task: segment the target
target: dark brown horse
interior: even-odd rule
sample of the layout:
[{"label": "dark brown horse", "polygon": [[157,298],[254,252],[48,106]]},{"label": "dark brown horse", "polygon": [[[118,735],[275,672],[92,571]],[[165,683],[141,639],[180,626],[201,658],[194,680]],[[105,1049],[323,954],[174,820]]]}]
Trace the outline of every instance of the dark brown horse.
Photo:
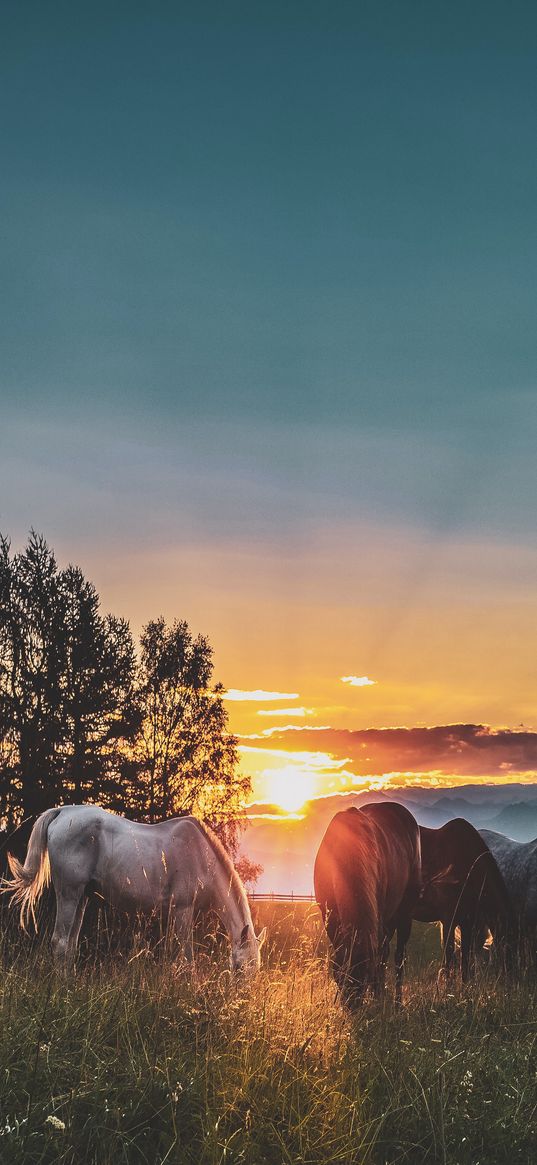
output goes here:
[{"label": "dark brown horse", "polygon": [[368,986],[379,994],[383,987],[390,940],[396,930],[396,1001],[401,999],[405,947],[410,934],[413,913],[421,890],[421,873],[419,828],[412,814],[399,804],[389,802],[349,808],[336,814],[327,829],[316,857],[314,872],[315,894],[333,950],[332,965],[334,976],[345,1000],[351,1006],[358,1006]]},{"label": "dark brown horse", "polygon": [[474,971],[476,950],[482,946],[489,930],[501,941],[506,941],[510,910],[510,904],[505,884],[494,859],[482,837],[470,823],[463,819],[453,819],[439,829],[420,827],[423,883],[424,887],[422,895],[415,907],[413,917],[422,922],[440,921],[442,925],[443,965],[447,974],[453,972],[455,949],[455,930],[459,926],[461,938],[461,966],[463,982],[467,981]]}]

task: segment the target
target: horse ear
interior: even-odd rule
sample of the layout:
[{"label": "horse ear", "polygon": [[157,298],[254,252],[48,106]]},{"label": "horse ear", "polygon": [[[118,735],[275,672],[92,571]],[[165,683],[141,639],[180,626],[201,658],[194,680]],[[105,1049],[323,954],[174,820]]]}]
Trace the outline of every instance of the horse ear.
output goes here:
[{"label": "horse ear", "polygon": [[267,936],[267,930],[264,926],[261,932],[258,936],[258,942],[259,948],[261,948],[265,941]]},{"label": "horse ear", "polygon": [[248,942],[249,932],[249,926],[245,925],[241,933],[240,944],[242,947],[246,946]]}]

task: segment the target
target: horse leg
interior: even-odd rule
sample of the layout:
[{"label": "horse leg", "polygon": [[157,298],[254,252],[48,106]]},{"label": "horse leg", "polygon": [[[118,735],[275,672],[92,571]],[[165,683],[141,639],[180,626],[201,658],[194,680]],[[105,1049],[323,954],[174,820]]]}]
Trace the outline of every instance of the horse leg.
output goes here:
[{"label": "horse leg", "polygon": [[64,970],[68,970],[74,963],[77,944],[87,902],[83,887],[60,889],[56,888],[56,918],[52,941],[52,946],[54,959]]},{"label": "horse leg", "polygon": [[376,969],[374,985],[374,993],[377,998],[383,995],[385,988],[385,981],[387,965],[389,957],[390,941],[386,935],[380,940],[379,947],[380,952],[378,964]]},{"label": "horse leg", "polygon": [[395,957],[395,1001],[398,1006],[402,1001],[402,989],[406,947],[411,931],[412,921],[410,918],[401,922],[397,927],[397,931]]},{"label": "horse leg", "polygon": [[462,982],[466,983],[474,976],[475,968],[474,929],[470,921],[467,919],[460,923],[461,939],[461,960]]},{"label": "horse leg", "polygon": [[367,963],[358,945],[356,931],[341,934],[338,946],[334,950],[333,964],[334,970],[334,975],[344,1001],[350,1010],[356,1010],[362,1003],[366,988],[370,980]]},{"label": "horse leg", "polygon": [[192,907],[188,907],[175,910],[175,920],[174,918],[175,931],[181,947],[184,956],[188,963],[192,964],[194,960],[193,931],[194,921],[194,911]]},{"label": "horse leg", "polygon": [[333,911],[327,911],[324,919],[328,937],[330,942],[330,968],[337,986],[343,992],[346,978],[345,969],[348,965],[349,958],[344,936],[337,913]]},{"label": "horse leg", "polygon": [[442,921],[442,944],[443,948],[442,963],[442,969],[447,979],[452,977],[454,971],[455,959],[455,925],[452,919],[448,922]]}]

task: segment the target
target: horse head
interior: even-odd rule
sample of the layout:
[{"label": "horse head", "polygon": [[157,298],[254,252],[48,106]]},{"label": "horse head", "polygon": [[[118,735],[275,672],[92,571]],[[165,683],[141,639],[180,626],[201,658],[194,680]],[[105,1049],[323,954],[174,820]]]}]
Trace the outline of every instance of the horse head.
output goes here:
[{"label": "horse head", "polygon": [[261,963],[261,950],[266,938],[266,928],[264,927],[260,934],[256,936],[253,926],[246,924],[243,928],[238,943],[232,944],[231,959],[231,965],[232,971],[248,976],[252,975],[260,969]]}]

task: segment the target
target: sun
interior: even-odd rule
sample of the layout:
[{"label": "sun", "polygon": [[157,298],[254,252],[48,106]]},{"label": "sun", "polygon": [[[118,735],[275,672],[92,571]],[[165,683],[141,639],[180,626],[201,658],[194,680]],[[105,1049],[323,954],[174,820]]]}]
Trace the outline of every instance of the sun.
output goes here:
[{"label": "sun", "polygon": [[295,813],[299,811],[307,800],[315,793],[315,779],[294,766],[288,766],[278,771],[267,774],[267,791],[269,800],[288,813]]}]

